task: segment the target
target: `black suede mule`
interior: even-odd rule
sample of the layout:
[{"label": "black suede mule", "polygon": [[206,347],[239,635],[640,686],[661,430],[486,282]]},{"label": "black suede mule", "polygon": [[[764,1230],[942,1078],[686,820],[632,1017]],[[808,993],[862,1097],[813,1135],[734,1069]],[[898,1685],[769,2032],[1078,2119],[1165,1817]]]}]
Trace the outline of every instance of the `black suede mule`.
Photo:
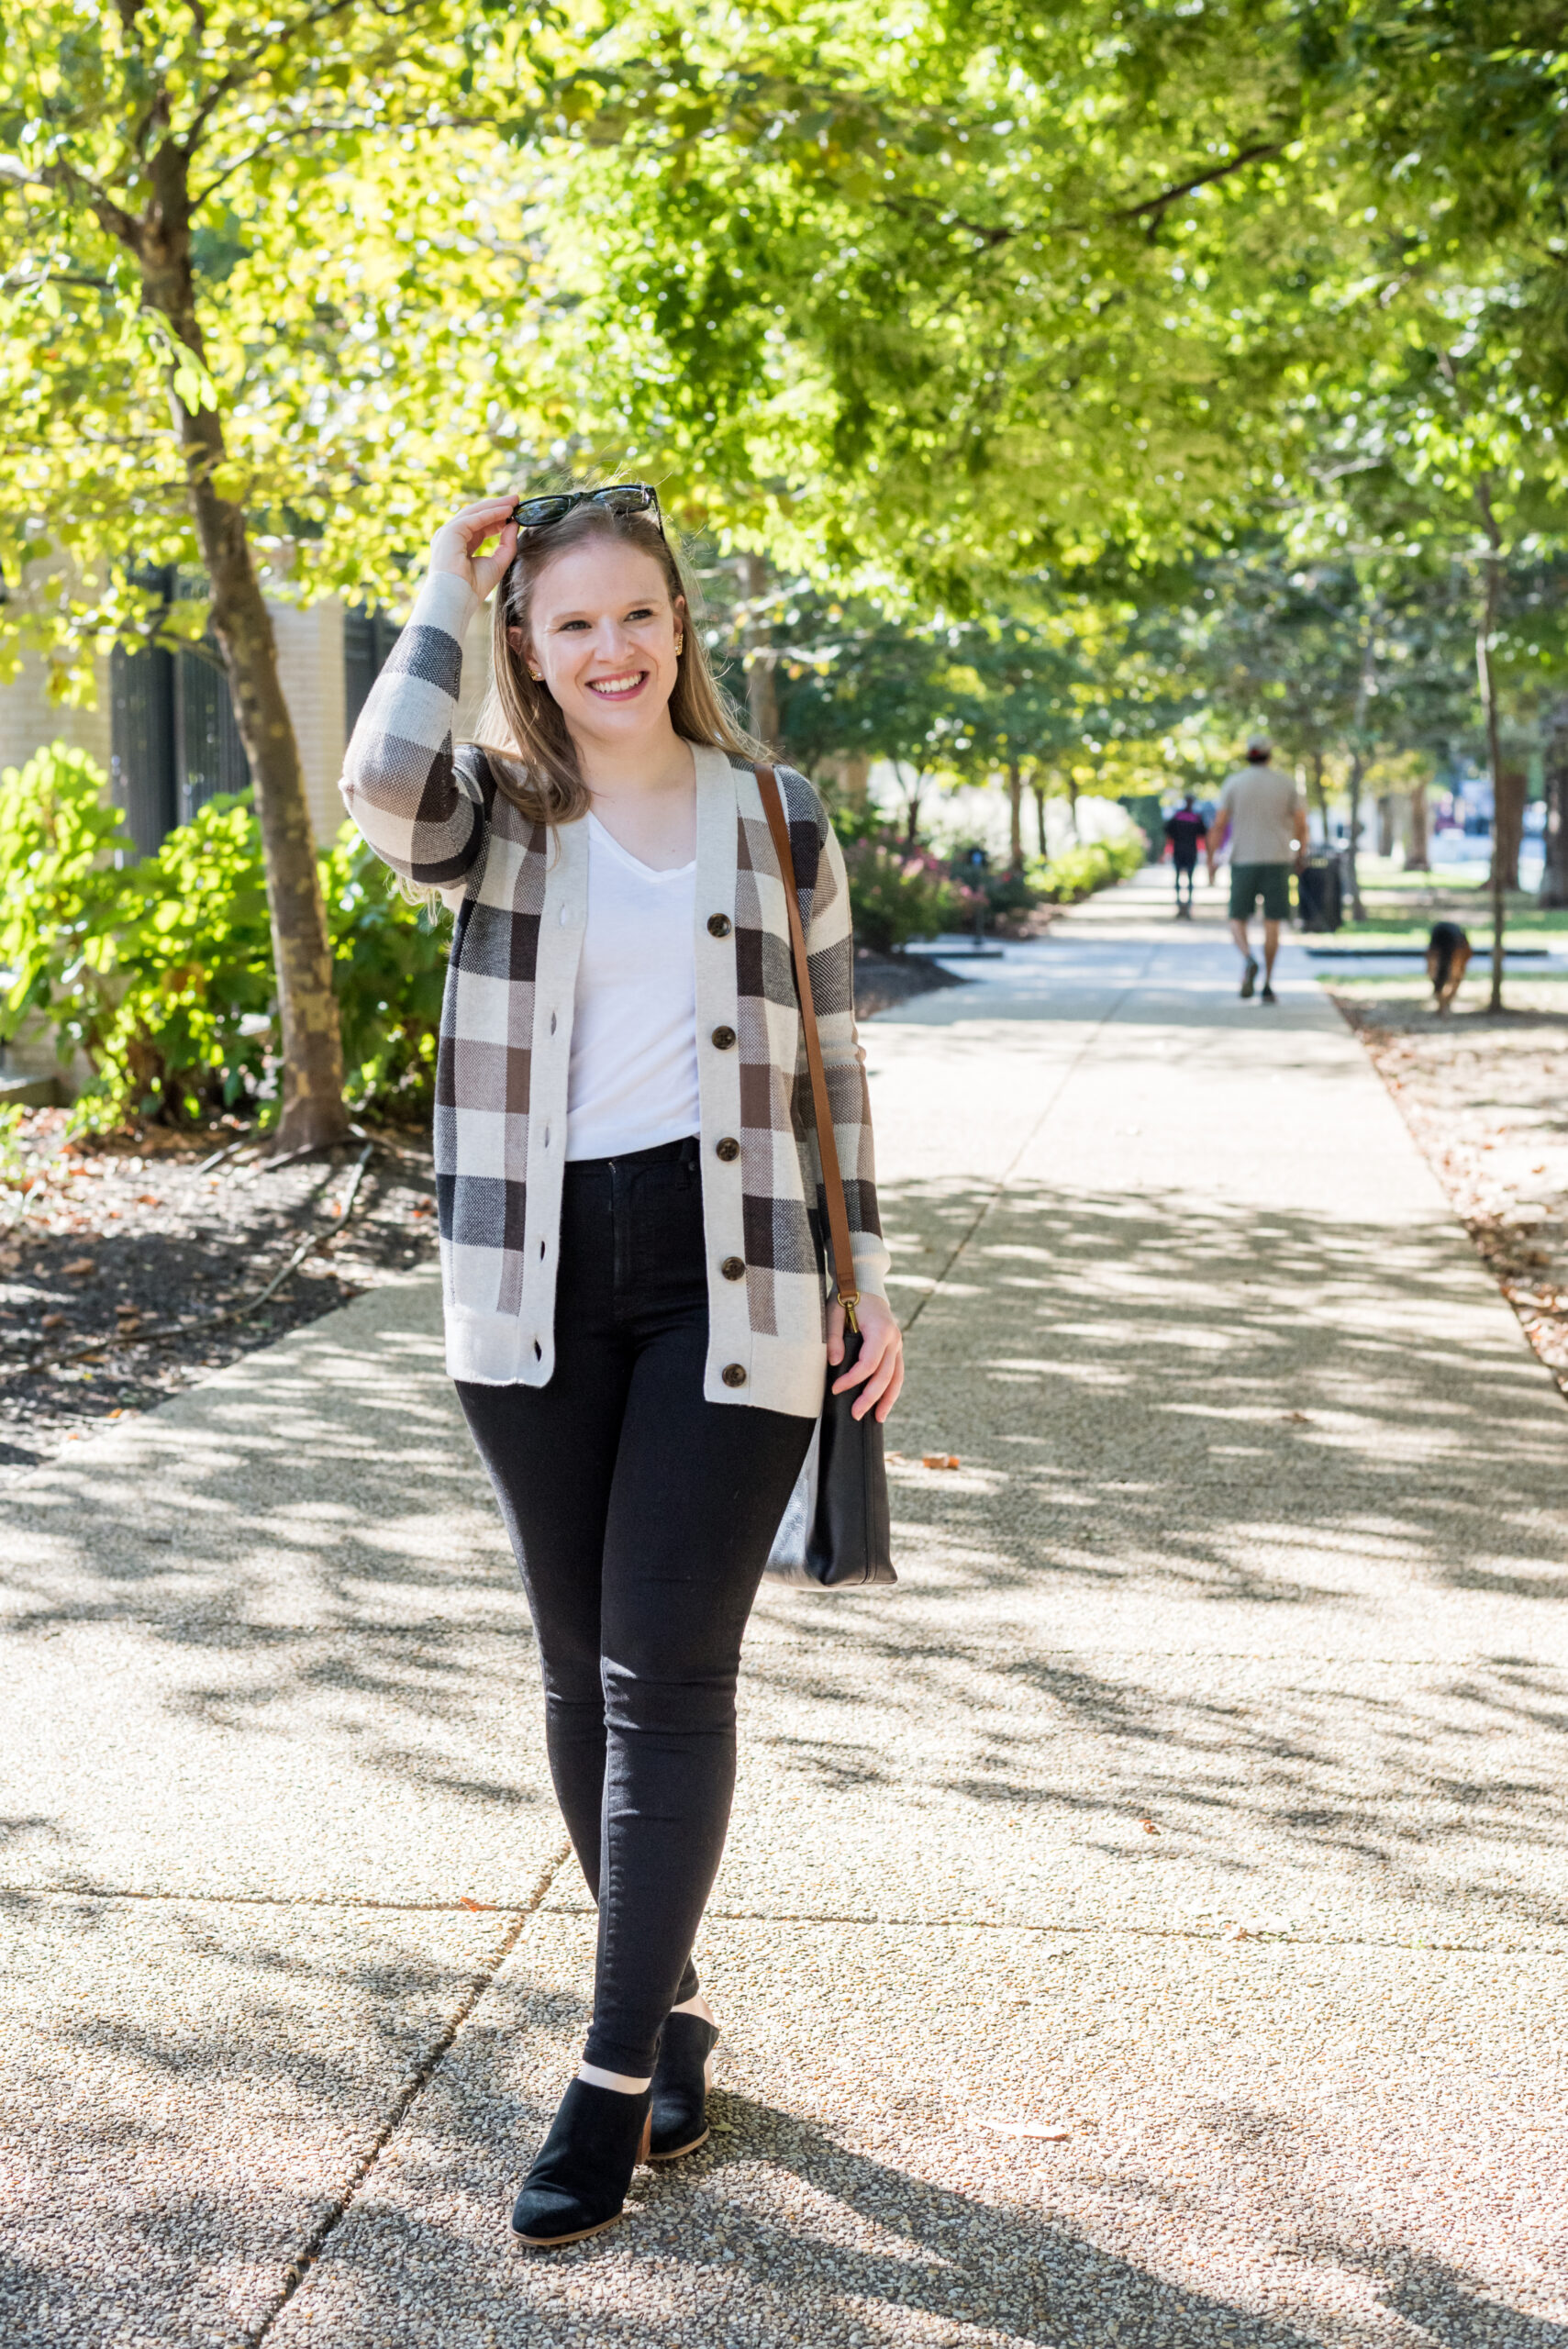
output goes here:
[{"label": "black suede mule", "polygon": [[634,2168],[648,2152],[651,2088],[631,2095],[574,2079],[567,2089],[548,2134],[516,2199],[510,2230],[517,2242],[529,2248],[551,2248],[579,2241],[613,2224],[620,2216]]},{"label": "black suede mule", "polygon": [[696,2014],[672,2012],[664,2022],[651,2089],[651,2128],[648,2159],[667,2162],[696,2149],[709,2135],[705,2099],[712,2079],[712,2051],[718,2036],[717,2026]]}]

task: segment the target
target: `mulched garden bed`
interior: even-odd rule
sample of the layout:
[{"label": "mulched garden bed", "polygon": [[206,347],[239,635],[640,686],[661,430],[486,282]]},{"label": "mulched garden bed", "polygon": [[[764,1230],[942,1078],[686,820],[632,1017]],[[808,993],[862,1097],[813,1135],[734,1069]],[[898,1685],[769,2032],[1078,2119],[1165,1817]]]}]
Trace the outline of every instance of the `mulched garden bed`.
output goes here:
[{"label": "mulched garden bed", "polygon": [[1437,1018],[1417,981],[1396,994],[1387,982],[1367,981],[1364,992],[1332,991],[1337,1005],[1361,1039],[1452,1206],[1540,1358],[1568,1397],[1568,1025],[1561,982],[1514,980],[1507,990],[1514,1008],[1499,1017],[1469,1009]]},{"label": "mulched garden bed", "polygon": [[854,980],[856,1015],[865,1019],[929,991],[970,984],[961,974],[946,970],[931,957],[916,952],[884,955],[862,948],[856,952]]},{"label": "mulched garden bed", "polygon": [[[189,1136],[157,1128],[104,1141],[67,1142],[65,1110],[45,1108],[23,1119],[0,1198],[0,1482],[12,1479],[98,1421],[150,1408],[245,1353],[268,1343],[434,1252],[434,1182],[425,1137],[397,1130],[364,1138],[328,1157],[265,1166],[260,1142],[231,1128]],[[311,1241],[326,1243],[310,1250],[263,1302],[267,1286]],[[332,1236],[357,1171],[350,1217]]]}]

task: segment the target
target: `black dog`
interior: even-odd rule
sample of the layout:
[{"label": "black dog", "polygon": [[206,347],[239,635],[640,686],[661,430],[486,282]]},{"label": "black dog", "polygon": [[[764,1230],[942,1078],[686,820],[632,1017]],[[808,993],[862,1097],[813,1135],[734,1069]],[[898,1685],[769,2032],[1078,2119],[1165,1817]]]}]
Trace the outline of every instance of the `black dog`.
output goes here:
[{"label": "black dog", "polygon": [[1440,1014],[1449,1011],[1471,960],[1472,950],[1466,931],[1457,923],[1441,919],[1431,929],[1426,958],[1427,973],[1433,985],[1436,1009]]}]

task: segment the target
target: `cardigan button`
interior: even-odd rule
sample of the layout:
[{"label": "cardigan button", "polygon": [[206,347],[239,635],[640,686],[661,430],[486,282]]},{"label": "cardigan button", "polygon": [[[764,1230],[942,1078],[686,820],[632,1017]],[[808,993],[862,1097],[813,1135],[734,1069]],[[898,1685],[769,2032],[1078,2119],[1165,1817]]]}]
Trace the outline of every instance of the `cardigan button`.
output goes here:
[{"label": "cardigan button", "polygon": [[706,926],[709,932],[715,939],[723,939],[730,934],[732,927],[729,918],[722,913],[715,913],[708,918]]},{"label": "cardigan button", "polygon": [[732,1363],[725,1366],[721,1375],[723,1382],[726,1386],[735,1389],[746,1384],[747,1375],[744,1366],[737,1363]]},{"label": "cardigan button", "polygon": [[736,1138],[727,1136],[720,1139],[716,1145],[716,1153],[718,1158],[726,1163],[732,1162],[740,1156],[741,1146]]},{"label": "cardigan button", "polygon": [[746,1270],[744,1260],[738,1256],[730,1256],[723,1260],[719,1268],[726,1280],[736,1281],[744,1277]]},{"label": "cardigan button", "polygon": [[733,1047],[737,1040],[735,1031],[728,1026],[722,1024],[712,1031],[712,1041],[715,1047],[722,1051]]}]

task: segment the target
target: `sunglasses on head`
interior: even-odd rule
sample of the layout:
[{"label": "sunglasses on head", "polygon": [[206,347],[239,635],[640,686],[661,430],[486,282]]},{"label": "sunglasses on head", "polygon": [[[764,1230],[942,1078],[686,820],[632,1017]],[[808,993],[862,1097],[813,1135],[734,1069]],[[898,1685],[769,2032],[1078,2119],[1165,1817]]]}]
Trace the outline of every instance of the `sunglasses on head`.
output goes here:
[{"label": "sunglasses on head", "polygon": [[541,495],[519,501],[509,518],[525,529],[547,529],[562,520],[572,509],[584,503],[595,503],[617,515],[651,512],[656,527],[664,535],[657,492],[651,484],[630,482],[577,493]]}]

